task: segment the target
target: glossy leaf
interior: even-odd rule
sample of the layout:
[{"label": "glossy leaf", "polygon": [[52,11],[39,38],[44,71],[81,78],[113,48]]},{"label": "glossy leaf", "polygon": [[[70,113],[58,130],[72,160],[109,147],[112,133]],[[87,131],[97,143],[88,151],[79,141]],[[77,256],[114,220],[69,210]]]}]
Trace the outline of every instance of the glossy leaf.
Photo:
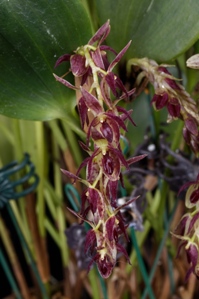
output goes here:
[{"label": "glossy leaf", "polygon": [[[70,90],[55,80],[52,73],[55,72],[54,67],[57,58],[63,54],[70,53],[79,46],[88,42],[92,34],[92,27],[87,13],[80,0],[66,1],[52,0],[54,1],[40,0],[33,1],[27,0],[1,1],[0,8],[0,62],[1,66],[0,79],[0,113],[12,117],[33,120],[47,120],[55,118],[70,118],[74,112],[75,100],[75,92]],[[66,61],[62,66],[58,66],[55,74],[62,75],[67,72],[69,65]],[[72,78],[67,75],[67,80]]]},{"label": "glossy leaf", "polygon": [[188,1],[180,0],[175,1],[171,0],[164,1],[154,0],[95,0],[96,8],[96,13],[101,25],[108,19],[110,19],[111,28],[111,32],[108,38],[108,45],[112,47],[119,52],[121,48],[125,46],[129,40],[132,40],[132,44],[125,55],[125,58],[139,57],[147,57],[162,62],[170,61],[178,55],[188,49],[199,37],[199,21],[198,12],[199,14],[198,0],[192,0]]}]

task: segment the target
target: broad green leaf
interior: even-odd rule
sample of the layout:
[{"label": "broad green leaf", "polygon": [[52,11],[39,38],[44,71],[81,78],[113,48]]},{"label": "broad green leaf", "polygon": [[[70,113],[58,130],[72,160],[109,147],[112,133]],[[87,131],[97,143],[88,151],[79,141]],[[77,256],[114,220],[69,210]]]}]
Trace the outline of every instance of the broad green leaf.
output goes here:
[{"label": "broad green leaf", "polygon": [[199,37],[199,4],[198,0],[163,0],[165,1],[155,0],[95,0],[96,12],[101,26],[107,19],[110,19],[111,28],[111,32],[108,38],[108,44],[116,50],[119,51],[129,40],[133,40],[131,46],[125,55],[126,58],[139,57],[148,57],[156,60],[159,62],[166,62],[171,60],[189,48]]},{"label": "broad green leaf", "polygon": [[10,117],[19,118],[30,120],[47,120],[55,118],[70,118],[74,112],[75,100],[75,96],[74,92],[56,82],[52,74],[54,72],[61,75],[68,71],[68,65],[60,66],[54,71],[54,65],[58,57],[66,53],[71,53],[79,46],[87,42],[92,35],[92,27],[86,11],[80,0],[65,0],[61,1],[57,0],[8,0],[6,1],[0,1],[0,64],[1,68],[0,77],[0,113]]}]

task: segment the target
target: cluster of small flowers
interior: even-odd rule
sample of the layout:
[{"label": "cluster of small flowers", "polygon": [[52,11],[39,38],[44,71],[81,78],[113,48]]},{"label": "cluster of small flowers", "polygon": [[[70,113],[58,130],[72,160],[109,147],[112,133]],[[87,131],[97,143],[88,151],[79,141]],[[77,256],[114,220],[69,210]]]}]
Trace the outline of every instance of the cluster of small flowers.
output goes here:
[{"label": "cluster of small flowers", "polygon": [[[195,274],[198,279],[199,277],[199,173],[196,178],[196,179],[184,184],[179,191],[180,194],[183,190],[187,189],[185,199],[185,204],[187,208],[191,212],[188,212],[182,217],[180,222],[175,231],[175,236],[181,240],[178,250],[178,256],[182,248],[184,247],[187,257],[188,262],[191,266],[188,271],[186,275],[186,279],[187,281],[191,273]],[[199,60],[199,55],[197,54],[187,60],[187,66],[198,70]],[[195,132],[196,134],[196,127]]]},{"label": "cluster of small flowers", "polygon": [[191,211],[185,214],[182,218],[173,235],[181,240],[178,250],[178,256],[183,246],[187,255],[187,259],[191,266],[186,275],[186,281],[192,272],[199,278],[199,173],[196,180],[187,183],[183,185],[179,191],[179,193],[188,187],[186,194],[185,200],[185,204],[187,208],[191,210]]},{"label": "cluster of small flowers", "polygon": [[199,133],[198,129],[199,121],[199,112],[197,108],[196,103],[185,90],[181,84],[177,83],[177,79],[169,73],[166,67],[168,65],[159,65],[153,60],[146,58],[140,59],[133,59],[129,60],[128,65],[128,69],[132,65],[136,65],[142,69],[142,71],[138,77],[138,80],[141,80],[144,75],[148,78],[149,82],[153,84],[155,92],[152,102],[157,110],[159,110],[166,106],[168,113],[168,122],[178,118],[182,119],[184,122],[183,135],[186,142],[191,148],[195,153],[199,152]]},{"label": "cluster of small flowers", "polygon": [[[126,203],[118,207],[116,202],[118,181],[122,181],[121,167],[126,166],[128,169],[129,165],[145,157],[146,155],[137,156],[126,160],[122,153],[120,143],[120,136],[123,131],[128,131],[124,121],[128,119],[134,124],[130,115],[132,111],[127,111],[123,108],[118,106],[118,102],[134,93],[134,90],[127,91],[121,80],[112,71],[115,66],[120,60],[130,45],[130,41],[118,54],[111,48],[102,44],[110,31],[109,21],[107,21],[95,34],[90,40],[87,45],[79,47],[72,55],[66,54],[60,57],[56,63],[56,67],[61,63],[65,61],[70,61],[70,69],[76,80],[76,85],[73,85],[66,80],[54,74],[55,79],[71,89],[77,90],[80,94],[78,97],[78,108],[82,127],[87,134],[86,144],[80,143],[81,146],[90,156],[83,161],[75,175],[66,170],[62,170],[65,175],[86,185],[86,189],[81,196],[82,204],[80,214],[70,211],[82,220],[88,222],[92,229],[87,234],[85,242],[85,249],[91,252],[93,256],[92,262],[96,262],[100,273],[105,278],[109,277],[116,263],[117,251],[122,252],[128,258],[126,251],[118,241],[119,237],[122,233],[128,239],[126,231],[126,226],[120,210],[132,202],[137,198],[132,198]],[[109,63],[106,51],[111,51],[116,56],[111,63]],[[86,179],[80,179],[79,174],[83,167],[86,167]],[[113,96],[116,100],[111,100]]]},{"label": "cluster of small flowers", "polygon": [[[153,84],[155,92],[152,102],[154,105],[155,109],[159,110],[166,106],[168,113],[168,122],[178,118],[184,121],[183,136],[187,143],[196,155],[199,151],[199,133],[198,129],[199,121],[199,112],[196,103],[185,90],[181,84],[177,83],[177,79],[170,74],[167,69],[167,65],[159,65],[154,61],[147,58],[143,58],[141,59],[131,59],[128,63],[129,72],[132,65],[138,66],[142,71],[138,76],[137,80],[138,84],[145,77],[147,77],[148,81]],[[180,189],[179,194],[187,188],[185,200],[185,204],[189,211],[182,218],[173,235],[180,239],[181,241],[178,251],[178,256],[183,246],[187,255],[187,259],[191,266],[186,275],[186,281],[192,272],[199,278],[199,174],[196,179],[184,184]],[[187,66],[194,68],[198,68],[199,55],[196,55],[187,61]],[[184,167],[189,165],[184,163]],[[171,150],[169,150],[169,154],[171,154]],[[189,174],[187,170],[187,177]]]}]

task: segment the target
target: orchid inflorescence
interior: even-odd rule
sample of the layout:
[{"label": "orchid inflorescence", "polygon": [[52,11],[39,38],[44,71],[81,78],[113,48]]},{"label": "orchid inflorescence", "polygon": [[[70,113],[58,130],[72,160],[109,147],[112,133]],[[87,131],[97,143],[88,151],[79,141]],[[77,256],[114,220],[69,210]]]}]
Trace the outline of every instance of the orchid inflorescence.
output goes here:
[{"label": "orchid inflorescence", "polygon": [[[197,156],[199,152],[199,133],[198,129],[199,123],[199,113],[197,104],[185,90],[183,86],[177,82],[176,78],[170,74],[166,67],[168,65],[159,65],[154,61],[147,58],[137,59],[130,59],[128,63],[128,70],[130,71],[131,66],[134,65],[140,67],[142,71],[137,78],[138,84],[145,77],[147,77],[148,81],[153,84],[155,92],[152,101],[154,105],[155,109],[159,110],[166,106],[168,113],[168,123],[176,119],[180,119],[184,121],[183,134],[185,141]],[[192,272],[199,278],[199,173],[196,179],[186,183],[180,188],[179,195],[186,189],[185,204],[188,210],[188,211],[182,218],[173,235],[174,235],[181,240],[178,250],[178,256],[183,246],[186,252],[188,263],[191,265],[186,275],[186,281]],[[198,68],[198,54],[188,59],[187,64],[189,67]],[[187,181],[189,172],[187,168]],[[195,169],[197,166],[198,162],[196,162]],[[183,167],[186,167],[185,162]]]},{"label": "orchid inflorescence", "polygon": [[[122,100],[132,95],[135,89],[127,91],[119,77],[113,73],[113,69],[123,56],[130,45],[130,41],[118,54],[111,48],[102,44],[110,32],[110,25],[108,20],[94,35],[86,45],[77,48],[74,54],[65,54],[58,59],[55,66],[57,66],[66,61],[70,61],[70,70],[75,78],[75,85],[73,85],[65,79],[54,74],[55,79],[63,84],[67,87],[77,91],[77,103],[82,129],[87,133],[86,144],[80,142],[81,147],[88,153],[89,157],[84,160],[75,175],[66,170],[62,170],[63,173],[73,180],[82,182],[86,187],[81,197],[82,202],[81,209],[79,214],[71,210],[70,211],[82,220],[88,223],[92,229],[88,231],[85,242],[85,250],[91,252],[92,256],[92,263],[96,262],[100,274],[105,278],[109,277],[115,265],[118,251],[122,252],[128,259],[127,253],[123,246],[118,242],[119,236],[123,234],[128,239],[125,222],[121,214],[121,209],[128,205],[138,198],[132,198],[121,206],[117,206],[117,189],[119,180],[123,185],[122,175],[121,170],[123,166],[128,168],[131,164],[144,158],[147,155],[142,155],[130,158],[126,160],[121,150],[120,139],[121,133],[127,131],[125,122],[127,119],[134,125],[135,125],[131,117],[132,110],[127,111],[117,104]],[[82,167],[86,167],[86,179],[81,179],[79,175]],[[112,62],[108,62],[107,51],[111,51],[115,56]]]},{"label": "orchid inflorescence", "polygon": [[168,123],[176,119],[180,119],[184,121],[183,134],[185,141],[196,154],[199,152],[199,133],[198,129],[199,123],[199,112],[196,103],[186,91],[182,85],[178,83],[176,78],[166,69],[167,65],[159,65],[153,60],[146,58],[133,58],[128,61],[128,69],[130,73],[131,66],[138,66],[142,71],[137,78],[138,83],[144,78],[142,77],[147,77],[149,81],[154,87],[155,93],[153,97],[152,102],[154,105],[155,109],[159,110],[166,106],[168,112]]}]

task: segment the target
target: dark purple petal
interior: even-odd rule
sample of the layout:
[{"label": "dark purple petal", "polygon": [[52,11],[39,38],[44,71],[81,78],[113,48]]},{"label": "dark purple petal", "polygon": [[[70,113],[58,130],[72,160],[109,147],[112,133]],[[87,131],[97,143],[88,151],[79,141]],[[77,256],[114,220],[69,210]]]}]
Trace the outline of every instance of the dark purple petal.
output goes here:
[{"label": "dark purple petal", "polygon": [[107,139],[108,142],[112,143],[113,139],[113,131],[112,129],[107,122],[103,122],[101,125],[100,131],[101,131],[105,139]]},{"label": "dark purple petal", "polygon": [[111,154],[112,156],[114,152],[115,157],[118,157],[122,164],[127,168],[128,168],[128,164],[123,155],[121,151],[117,149],[113,148],[109,146],[110,151],[111,149]]},{"label": "dark purple petal", "polygon": [[147,156],[147,154],[142,154],[144,155],[141,155],[134,157],[128,159],[127,162],[129,166],[132,164],[137,162],[141,160]]},{"label": "dark purple petal", "polygon": [[81,87],[80,86],[82,94],[85,100],[85,102],[88,108],[92,111],[96,113],[97,115],[103,112],[103,109],[100,104],[97,98],[95,97],[83,88]]},{"label": "dark purple petal", "polygon": [[127,132],[127,128],[124,122],[120,117],[121,116],[117,116],[111,112],[106,112],[108,113],[105,113],[108,117],[113,119],[116,123],[118,123],[119,126]]},{"label": "dark purple petal", "polygon": [[91,135],[92,139],[96,141],[104,139],[104,137],[97,129],[93,128],[92,127],[92,131]]},{"label": "dark purple petal", "polygon": [[178,225],[175,230],[175,232],[178,231],[180,235],[184,235],[185,229],[188,224],[189,227],[189,224],[191,217],[190,215],[184,215],[181,219],[179,224]]},{"label": "dark purple petal", "polygon": [[118,251],[123,253],[127,260],[128,260],[129,264],[131,264],[128,254],[126,250],[122,245],[118,243],[116,246],[117,246],[117,249]]},{"label": "dark purple petal", "polygon": [[122,98],[128,98],[128,93],[123,83],[119,77],[116,77],[115,81],[116,87],[120,89],[122,91],[123,91],[124,94],[123,95],[125,94],[126,96]]},{"label": "dark purple petal", "polygon": [[196,245],[195,244],[191,244],[187,250],[186,249],[187,257],[188,262],[192,264],[190,269],[188,271],[185,278],[185,281],[187,281],[189,277],[192,272],[194,273],[196,265],[197,265],[198,255],[198,250]]},{"label": "dark purple petal", "polygon": [[88,44],[91,45],[97,41],[98,41],[98,44],[100,44],[105,40],[108,35],[110,31],[110,22],[109,20],[104,24],[102,25],[94,35],[89,41]]},{"label": "dark purple petal", "polygon": [[71,69],[72,72],[74,76],[78,77],[82,76],[86,73],[87,69],[87,67],[85,67],[85,65],[86,61],[85,56],[83,56],[79,54],[74,54],[76,55],[72,55],[70,59]]},{"label": "dark purple petal", "polygon": [[155,106],[157,110],[159,110],[166,106],[168,101],[168,95],[169,94],[165,93],[162,95],[155,94],[152,100],[152,103],[155,103]]},{"label": "dark purple petal", "polygon": [[125,189],[123,176],[121,172],[120,175],[120,181],[122,188],[124,188]]},{"label": "dark purple petal", "polygon": [[85,211],[86,201],[87,203],[88,198],[86,194],[88,190],[89,189],[87,189],[83,191],[81,197],[81,207],[80,214],[83,215],[84,215]]},{"label": "dark purple petal", "polygon": [[97,208],[101,216],[103,214],[104,210],[102,206],[101,205],[102,203],[101,196],[100,192],[96,189],[92,188],[89,188],[88,190],[89,196],[88,194],[89,198],[88,199],[90,203],[91,209],[91,210],[95,215]]},{"label": "dark purple petal", "polygon": [[136,88],[131,89],[133,90],[127,91],[127,93],[128,94],[124,93],[119,97],[119,100],[125,99],[126,97],[130,97],[131,95],[135,93],[136,89]]},{"label": "dark purple petal", "polygon": [[191,193],[190,197],[190,201],[193,205],[193,203],[196,204],[199,200],[199,189],[195,190]]},{"label": "dark purple petal", "polygon": [[89,76],[92,75],[92,71],[90,67],[90,65],[87,69],[86,74],[85,72],[81,79],[81,86],[83,86],[86,82]]},{"label": "dark purple petal", "polygon": [[105,77],[106,78],[105,76],[104,76],[101,81],[100,83],[100,87],[103,98],[106,105],[110,108],[112,107],[112,103],[110,97],[108,87],[106,83]]},{"label": "dark purple petal", "polygon": [[[110,126],[113,133],[113,139],[112,143],[115,143],[116,147],[119,143],[120,138],[120,134],[119,123],[118,124],[116,120],[117,118],[116,116],[116,119],[115,120],[113,116],[113,119],[109,114],[106,120],[109,125]],[[120,117],[118,117],[118,118],[120,122]]]},{"label": "dark purple petal", "polygon": [[91,151],[89,147],[82,142],[80,140],[79,143],[82,149],[87,152],[90,153]]},{"label": "dark purple petal", "polygon": [[98,48],[93,52],[91,52],[91,55],[94,62],[96,66],[103,70],[105,70],[105,68],[101,53],[99,48]]},{"label": "dark purple petal", "polygon": [[94,181],[96,178],[98,174],[99,167],[98,163],[93,163],[94,158],[101,152],[100,148],[97,148],[93,153],[88,162],[87,169],[87,179],[90,183],[90,181]]},{"label": "dark purple petal", "polygon": [[89,139],[90,139],[92,127],[95,127],[99,122],[99,118],[98,117],[94,117],[90,124],[88,128],[86,141],[86,145],[90,144],[89,143]]},{"label": "dark purple petal", "polygon": [[92,227],[93,227],[93,223],[87,219],[86,219],[83,217],[81,217],[83,216],[77,213],[71,209],[67,207],[68,210],[74,215],[80,219],[84,222],[86,222]]},{"label": "dark purple petal", "polygon": [[187,188],[195,182],[188,182],[186,183],[180,188],[178,192],[178,197],[179,195],[183,190]]},{"label": "dark purple petal", "polygon": [[106,187],[106,196],[110,199],[112,207],[116,208],[117,206],[116,201],[117,197],[118,185],[118,181],[113,181],[109,180]]},{"label": "dark purple petal", "polygon": [[115,66],[121,59],[129,47],[131,43],[131,41],[128,42],[128,43],[118,54],[109,66],[108,70],[111,71],[112,71],[112,70]]},{"label": "dark purple petal", "polygon": [[114,239],[114,234],[115,222],[116,220],[115,216],[111,216],[106,222],[106,228],[108,240],[111,241]]},{"label": "dark purple petal", "polygon": [[119,210],[120,210],[129,205],[133,202],[134,202],[141,196],[137,196],[137,197],[132,198],[128,201],[122,205],[116,208],[118,209],[115,210],[115,214],[119,212]]},{"label": "dark purple petal", "polygon": [[[102,161],[103,169],[105,174],[110,177],[113,174],[114,168],[116,172],[116,167],[115,165],[117,160],[114,159],[107,154],[105,155],[103,155]],[[118,165],[117,170],[120,169],[120,165],[121,164],[117,163]],[[118,170],[117,173],[118,175]]]},{"label": "dark purple petal", "polygon": [[63,62],[65,61],[69,61],[71,56],[71,54],[65,54],[60,57],[58,59],[55,64],[54,68],[55,68]]},{"label": "dark purple petal", "polygon": [[62,169],[61,168],[61,172],[65,175],[71,179],[74,179],[74,181],[79,180],[77,181],[82,181],[82,179],[81,178],[66,170]]},{"label": "dark purple petal", "polygon": [[128,243],[129,239],[128,235],[126,231],[126,227],[124,223],[124,220],[122,216],[120,210],[117,214],[116,218],[119,220],[119,224],[118,224],[121,231],[121,233],[123,233]]},{"label": "dark purple petal", "polygon": [[164,67],[163,66],[159,66],[158,69],[158,71],[163,72],[169,75],[171,75],[169,71]]},{"label": "dark purple petal", "polygon": [[182,241],[178,247],[178,249],[176,254],[176,258],[178,258],[180,254],[181,250],[187,243],[187,241],[183,241],[183,243]]},{"label": "dark purple petal", "polygon": [[85,101],[83,97],[81,97],[78,103],[79,115],[80,115],[81,125],[83,129],[86,122],[87,126],[89,121],[88,116],[88,108],[85,103]]},{"label": "dark purple petal", "polygon": [[101,51],[110,51],[114,53],[116,56],[117,54],[117,53],[114,49],[110,47],[105,45],[101,45],[100,48]]},{"label": "dark purple petal", "polygon": [[[175,82],[176,81],[170,78],[165,78],[165,80],[170,87],[175,90],[178,89],[176,90],[180,90],[180,86]],[[158,66],[158,71],[163,72],[166,74],[170,75],[168,76],[172,76],[171,74],[165,67],[161,66],[159,68]]]},{"label": "dark purple petal", "polygon": [[193,264],[195,266],[197,264],[198,250],[196,245],[195,244],[191,244],[186,251],[187,252],[187,256],[188,262]]},{"label": "dark purple petal", "polygon": [[165,80],[170,87],[175,90],[180,90],[181,88],[180,87],[173,79],[169,78],[165,78]]},{"label": "dark purple petal", "polygon": [[60,77],[55,74],[53,74],[53,75],[57,81],[58,81],[67,87],[74,90],[78,90],[78,88],[73,85],[69,82],[61,77]]},{"label": "dark purple petal", "polygon": [[106,279],[109,277],[112,272],[113,269],[115,265],[116,264],[111,261],[109,256],[107,255],[105,255],[103,259],[100,258],[97,260],[96,261],[98,269],[102,277]]},{"label": "dark purple petal", "polygon": [[125,116],[125,118],[128,118],[135,127],[136,125],[130,115],[131,112],[132,114],[132,110],[127,111],[122,107],[118,106],[116,107],[118,112],[122,112]]},{"label": "dark purple petal", "polygon": [[96,237],[95,232],[94,230],[90,230],[89,232],[88,230],[85,240],[85,252],[92,251],[94,250],[96,243]]},{"label": "dark purple petal", "polygon": [[183,136],[185,140],[185,141],[189,146],[191,142],[191,137],[190,133],[184,125],[183,130]]},{"label": "dark purple petal", "polygon": [[106,82],[110,88],[114,96],[117,96],[116,87],[116,76],[113,74],[115,73],[109,72],[105,77]]},{"label": "dark purple petal", "polygon": [[195,223],[199,218],[199,213],[196,213],[193,217],[190,222],[189,229],[187,232],[187,234],[190,232],[193,227]]},{"label": "dark purple petal", "polygon": [[83,167],[87,166],[88,163],[90,159],[90,157],[87,157],[81,164],[78,169],[76,173],[76,176],[78,176],[80,172]]},{"label": "dark purple petal", "polygon": [[186,119],[185,122],[185,126],[190,133],[196,136],[198,135],[198,128],[196,123],[194,119],[190,117]]},{"label": "dark purple petal", "polygon": [[180,105],[177,99],[173,98],[168,102],[167,107],[168,111],[171,116],[177,118],[180,116]]}]

